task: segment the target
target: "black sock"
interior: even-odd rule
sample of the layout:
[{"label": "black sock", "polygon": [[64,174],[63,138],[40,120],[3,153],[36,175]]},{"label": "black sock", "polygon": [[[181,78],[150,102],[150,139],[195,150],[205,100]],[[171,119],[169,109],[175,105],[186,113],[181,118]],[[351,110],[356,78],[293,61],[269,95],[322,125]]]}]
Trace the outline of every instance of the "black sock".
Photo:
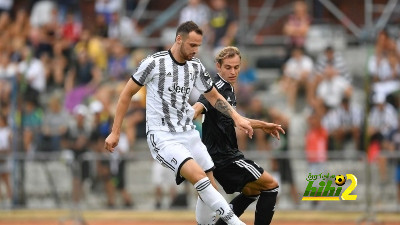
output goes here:
[{"label": "black sock", "polygon": [[258,200],[256,206],[255,218],[254,225],[267,225],[271,223],[272,218],[274,214],[276,201],[278,192],[278,187],[275,188],[270,190],[264,191],[262,191]]},{"label": "black sock", "polygon": [[[246,196],[242,193],[241,193],[233,199],[230,203],[231,206],[234,213],[239,217],[240,217],[248,206],[257,199],[258,196]],[[214,224],[217,225],[226,225],[226,224],[222,219],[218,219],[218,221]]]}]

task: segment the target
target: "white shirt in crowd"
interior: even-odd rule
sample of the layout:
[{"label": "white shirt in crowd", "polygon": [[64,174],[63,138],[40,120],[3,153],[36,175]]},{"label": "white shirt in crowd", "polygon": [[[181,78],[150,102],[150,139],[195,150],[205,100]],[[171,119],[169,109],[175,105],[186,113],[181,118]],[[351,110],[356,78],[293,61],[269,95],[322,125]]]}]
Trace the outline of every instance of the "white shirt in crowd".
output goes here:
[{"label": "white shirt in crowd", "polygon": [[121,16],[118,22],[115,23],[111,22],[108,27],[108,37],[110,38],[114,38],[118,39],[126,46],[130,46],[134,44],[139,43],[143,40],[142,39],[137,29],[135,24],[129,17]]},{"label": "white shirt in crowd", "polygon": [[343,99],[345,91],[349,88],[351,88],[350,84],[344,77],[335,75],[332,79],[325,79],[318,85],[317,90],[317,97],[321,98],[325,104],[329,106],[330,107],[334,108],[340,105],[342,99]]},{"label": "white shirt in crowd", "polygon": [[11,9],[13,5],[13,2],[15,1],[12,0],[0,0],[0,9],[8,10],[12,10]]},{"label": "white shirt in crowd", "polygon": [[31,86],[33,88],[39,92],[43,92],[46,88],[46,84],[45,69],[41,61],[35,58],[33,58],[29,61],[22,61],[19,65],[19,73],[23,74],[25,78]]},{"label": "white shirt in crowd", "polygon": [[56,9],[56,6],[54,2],[46,0],[47,1],[39,1],[35,3],[31,12],[30,21],[31,26],[35,27],[39,27],[49,23],[53,22],[53,16],[52,11]]},{"label": "white shirt in crowd", "polygon": [[11,148],[10,138],[12,133],[11,129],[8,127],[0,127],[0,152],[6,150],[10,150]]},{"label": "white shirt in crowd", "polygon": [[98,13],[110,13],[117,12],[122,9],[122,0],[96,0],[95,5],[95,11]]},{"label": "white shirt in crowd", "polygon": [[286,64],[285,70],[285,74],[290,77],[297,80],[300,79],[301,73],[304,72],[311,72],[313,69],[313,62],[311,58],[305,55],[300,58],[301,59],[290,58]]},{"label": "white shirt in crowd", "polygon": [[383,80],[390,79],[392,76],[392,70],[389,63],[388,59],[386,57],[382,57],[378,63],[377,57],[374,55],[369,58],[368,65],[369,74],[372,76],[378,77],[380,79],[378,80]]}]

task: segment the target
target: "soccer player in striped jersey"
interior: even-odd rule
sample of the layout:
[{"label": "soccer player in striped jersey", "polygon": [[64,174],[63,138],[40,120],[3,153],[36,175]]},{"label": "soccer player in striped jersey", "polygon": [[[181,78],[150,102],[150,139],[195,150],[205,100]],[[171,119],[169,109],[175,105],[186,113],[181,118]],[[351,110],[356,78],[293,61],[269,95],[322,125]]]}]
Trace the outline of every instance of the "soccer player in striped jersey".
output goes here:
[{"label": "soccer player in striped jersey", "polygon": [[200,136],[193,123],[194,110],[188,102],[190,92],[195,88],[201,92],[216,109],[233,119],[237,127],[245,131],[252,138],[253,132],[250,122],[238,114],[225,99],[214,87],[209,75],[199,60],[194,57],[202,43],[202,30],[191,20],[180,25],[177,29],[175,41],[170,50],[156,53],[143,60],[132,77],[127,83],[120,96],[118,102],[113,126],[111,132],[105,141],[105,148],[111,152],[113,152],[118,143],[122,121],[132,96],[138,92],[142,86],[146,85],[146,128],[148,144],[153,158],[166,167],[174,171],[176,178],[176,183],[179,184],[185,179],[194,185],[201,199],[199,205],[206,205],[218,214],[227,224],[240,225],[244,224],[233,212],[221,194],[215,189],[216,185],[212,173],[214,164],[205,146],[201,141]]},{"label": "soccer player in striped jersey", "polygon": [[[278,189],[278,183],[271,175],[253,161],[245,158],[243,154],[238,148],[235,129],[235,122],[230,118],[216,110],[203,94],[193,106],[196,112],[195,118],[203,112],[205,116],[202,128],[202,141],[206,146],[215,164],[215,168],[213,172],[214,176],[224,189],[226,193],[231,194],[235,192],[242,192],[230,202],[236,215],[240,216],[251,203],[258,199],[256,208],[254,225],[263,225],[270,224],[275,210],[275,206]],[[218,54],[216,58],[216,65],[218,73],[212,79],[220,94],[225,97],[232,107],[236,107],[236,98],[233,86],[237,81],[240,69],[241,57],[240,51],[235,47],[229,46],[222,49]],[[260,129],[278,139],[280,138],[280,132],[285,133],[280,125],[257,120],[248,119],[253,129]],[[207,221],[207,217],[203,217],[204,221],[200,224],[211,224]],[[225,224],[222,220],[218,220],[216,225]]]}]

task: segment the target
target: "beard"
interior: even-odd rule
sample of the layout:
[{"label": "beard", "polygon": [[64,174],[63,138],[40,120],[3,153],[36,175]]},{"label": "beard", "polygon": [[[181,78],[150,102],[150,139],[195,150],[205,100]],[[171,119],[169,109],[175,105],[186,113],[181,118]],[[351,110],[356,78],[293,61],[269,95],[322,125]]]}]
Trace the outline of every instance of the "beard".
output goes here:
[{"label": "beard", "polygon": [[192,60],[192,59],[194,55],[188,54],[188,53],[184,51],[183,47],[181,45],[180,51],[182,58],[188,61],[191,60]]}]

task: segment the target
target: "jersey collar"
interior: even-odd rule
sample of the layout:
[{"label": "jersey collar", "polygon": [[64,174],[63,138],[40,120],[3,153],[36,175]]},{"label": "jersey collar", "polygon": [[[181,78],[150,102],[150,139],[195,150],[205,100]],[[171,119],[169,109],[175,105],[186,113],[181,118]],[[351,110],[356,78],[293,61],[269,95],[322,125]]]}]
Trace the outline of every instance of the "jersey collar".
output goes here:
[{"label": "jersey collar", "polygon": [[223,79],[221,75],[218,73],[217,74],[221,80],[227,84],[229,84],[233,92],[234,92],[234,88],[232,84]]},{"label": "jersey collar", "polygon": [[230,84],[230,83],[223,79],[221,75],[218,73],[217,74],[221,80],[222,80],[226,83]]},{"label": "jersey collar", "polygon": [[168,52],[173,61],[177,64],[181,66],[183,66],[187,63],[186,62],[184,63],[180,63],[174,58],[170,49],[169,48]]}]

